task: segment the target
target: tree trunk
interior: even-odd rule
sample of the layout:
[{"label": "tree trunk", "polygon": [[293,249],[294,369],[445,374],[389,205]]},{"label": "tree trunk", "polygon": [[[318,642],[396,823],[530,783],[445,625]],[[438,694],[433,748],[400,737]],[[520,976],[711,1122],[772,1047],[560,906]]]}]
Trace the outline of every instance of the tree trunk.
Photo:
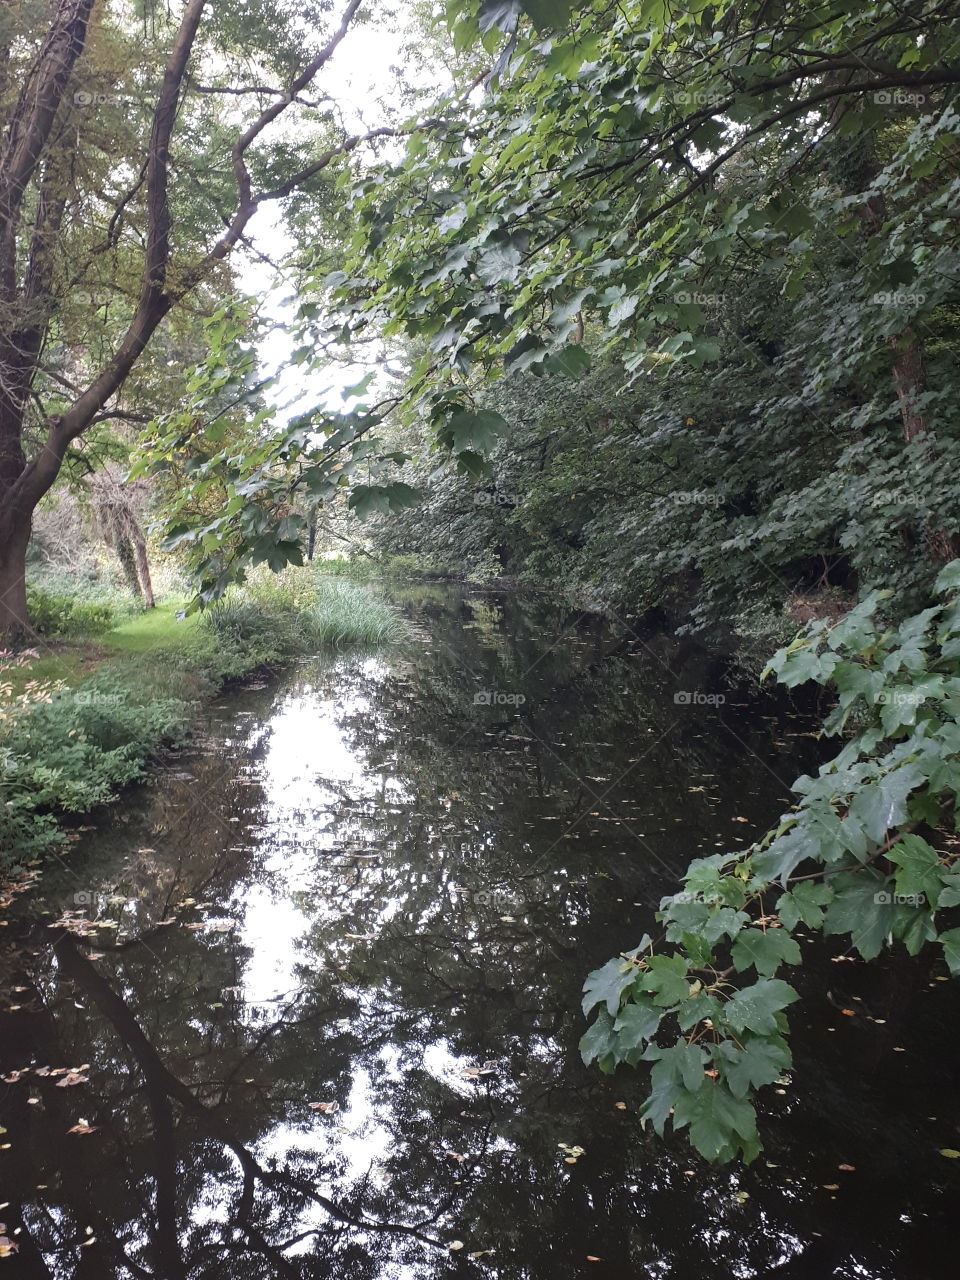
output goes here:
[{"label": "tree trunk", "polygon": [[314,558],[316,546],[317,528],[318,519],[317,510],[315,506],[310,509],[308,525],[307,561],[312,562]]},{"label": "tree trunk", "polygon": [[155,607],[155,601],[145,538],[133,511],[127,509],[127,529],[133,546],[139,578],[142,588],[147,609]]},{"label": "tree trunk", "polygon": [[31,516],[15,510],[0,513],[0,648],[35,638],[35,634],[30,626],[27,611],[25,569],[27,549],[31,533]]},{"label": "tree trunk", "polygon": [[116,536],[115,545],[116,552],[128,587],[135,599],[141,599],[143,594],[137,570],[135,555],[130,540],[122,531],[118,531]]}]

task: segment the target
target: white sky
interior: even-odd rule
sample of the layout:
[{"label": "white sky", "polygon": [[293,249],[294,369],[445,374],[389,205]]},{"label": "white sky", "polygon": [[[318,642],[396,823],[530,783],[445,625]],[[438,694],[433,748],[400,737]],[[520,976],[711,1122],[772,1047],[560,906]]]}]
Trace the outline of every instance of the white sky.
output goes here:
[{"label": "white sky", "polygon": [[[390,29],[374,20],[349,32],[318,77],[315,88],[337,99],[345,128],[352,132],[362,132],[389,122],[390,107],[397,107],[395,67],[401,54],[404,27],[413,12],[408,0],[398,6],[398,19]],[[281,323],[292,314],[289,285],[277,280],[269,265],[242,251],[234,259],[241,290],[265,301],[264,314]],[[257,214],[251,226],[251,241],[262,248],[273,261],[279,260],[294,247],[284,230],[278,208],[268,205]],[[295,344],[283,330],[275,330],[259,349],[264,372],[268,374],[284,364]],[[340,408],[342,401],[340,390],[358,382],[371,366],[358,364],[330,370],[330,407]],[[292,368],[273,398],[281,408],[304,390],[299,369]],[[426,83],[422,74],[418,79],[419,87],[438,89],[449,80],[444,69],[439,67]],[[314,383],[310,388],[310,401],[317,401],[320,389]],[[362,161],[365,153],[361,147],[354,155]],[[272,136],[268,131],[263,140],[268,145]]]}]

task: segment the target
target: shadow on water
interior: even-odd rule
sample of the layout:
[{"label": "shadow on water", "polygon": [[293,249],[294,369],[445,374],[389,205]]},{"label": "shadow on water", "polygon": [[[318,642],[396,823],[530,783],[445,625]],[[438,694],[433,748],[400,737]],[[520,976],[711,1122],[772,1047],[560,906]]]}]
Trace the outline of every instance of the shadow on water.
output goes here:
[{"label": "shadow on water", "polygon": [[[19,1252],[0,1260],[0,1278],[224,1280],[278,1277],[398,1280],[494,1276],[510,1280],[748,1277],[934,1280],[951,1275],[957,1178],[937,1149],[958,1146],[957,1064],[943,1033],[957,1018],[957,995],[924,960],[863,967],[810,940],[803,982],[809,998],[793,1016],[796,1076],[763,1097],[764,1155],[750,1168],[710,1169],[682,1143],[644,1134],[637,1121],[643,1081],[627,1071],[606,1079],[579,1062],[579,991],[586,971],[637,941],[692,856],[747,843],[782,811],[790,780],[816,762],[808,714],[735,682],[716,657],[660,635],[632,639],[542,600],[439,586],[405,592],[417,639],[400,657],[310,660],[272,684],[240,690],[212,709],[196,741],[108,816],[11,916],[0,937],[4,1011],[0,1015],[0,1217]],[[585,1149],[570,1165],[560,1143]]]}]

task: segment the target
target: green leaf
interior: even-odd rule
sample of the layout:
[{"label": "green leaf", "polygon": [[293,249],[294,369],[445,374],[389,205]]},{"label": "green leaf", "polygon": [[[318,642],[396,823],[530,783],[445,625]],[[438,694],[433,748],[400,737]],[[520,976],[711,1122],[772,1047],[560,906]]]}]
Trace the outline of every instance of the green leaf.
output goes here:
[{"label": "green leaf", "polygon": [[680,1094],[675,1103],[673,1120],[675,1129],[689,1126],[689,1134],[691,1141],[700,1154],[710,1162],[731,1158],[739,1147],[749,1160],[758,1150],[755,1109],[748,1101],[736,1098],[722,1082],[709,1082],[705,1087],[692,1094]]},{"label": "green leaf", "polygon": [[834,901],[828,907],[824,924],[824,931],[826,935],[849,934],[853,944],[865,960],[873,959],[879,954],[893,926],[894,916],[892,897],[886,887],[885,881],[869,872],[865,872],[846,878],[842,885],[836,885]]},{"label": "green leaf", "polygon": [[628,1049],[640,1046],[645,1047],[647,1041],[654,1037],[664,1013],[651,1005],[638,1002],[634,999],[622,1009],[614,1025],[621,1048]]},{"label": "green leaf", "polygon": [[605,1069],[605,1064],[612,1066],[619,1055],[618,1039],[614,1031],[613,1021],[606,1009],[600,1009],[596,1018],[584,1034],[579,1043],[580,1054],[585,1065],[595,1060],[599,1062],[601,1069]]},{"label": "green leaf", "polygon": [[638,983],[643,990],[653,993],[654,1004],[665,1007],[679,1003],[687,999],[690,993],[687,961],[680,955],[669,956],[655,955],[648,960],[649,969],[640,975]]},{"label": "green leaf", "polygon": [[351,491],[348,506],[355,511],[360,519],[365,519],[374,514],[386,514],[391,511],[414,505],[420,501],[420,492],[406,484],[398,482],[387,486],[368,485],[357,485]]},{"label": "green leaf", "polygon": [[926,780],[917,766],[907,764],[884,775],[876,785],[869,786],[857,792],[850,806],[850,814],[861,822],[869,838],[877,844],[882,843],[888,831],[902,824],[908,817],[906,798],[911,790]]},{"label": "green leaf", "polygon": [[530,17],[539,32],[554,30],[564,27],[568,22],[572,11],[577,4],[579,0],[522,0],[522,7]]},{"label": "green leaf", "polygon": [[640,972],[633,963],[615,957],[599,969],[590,973],[585,981],[582,1008],[586,1015],[596,1004],[604,1003],[611,1018],[617,1015],[620,1006],[622,993],[637,980]]},{"label": "green leaf", "polygon": [[680,1085],[688,1092],[694,1092],[701,1088],[706,1078],[704,1074],[708,1061],[707,1053],[702,1047],[681,1041],[668,1047],[651,1046],[645,1055],[648,1059],[656,1057],[651,1073],[651,1081],[655,1088],[665,1082],[670,1081]]},{"label": "green leaf", "polygon": [[559,373],[569,377],[580,377],[590,368],[591,362],[590,357],[581,345],[575,344],[566,347],[550,355],[543,364],[548,373]]},{"label": "green leaf", "polygon": [[770,977],[782,963],[799,964],[802,958],[798,944],[785,929],[749,929],[740,934],[733,945],[731,955],[736,969],[741,972],[753,965],[761,976]]},{"label": "green leaf", "polygon": [[789,892],[781,896],[776,907],[777,914],[785,927],[792,930],[800,920],[810,928],[819,928],[823,920],[823,907],[832,900],[833,891],[827,884],[814,881],[806,881],[798,884]]},{"label": "green leaf", "polygon": [[791,1054],[786,1042],[779,1037],[769,1039],[752,1037],[745,1040],[742,1050],[730,1041],[721,1041],[713,1055],[733,1095],[742,1099],[750,1090],[774,1082],[791,1064]]},{"label": "green leaf", "polygon": [[922,897],[932,905],[938,904],[941,892],[942,881],[938,866],[939,860],[937,852],[921,837],[914,835],[906,835],[887,852],[887,859],[899,868],[896,873],[896,890],[899,895]]},{"label": "green leaf", "polygon": [[940,934],[939,939],[944,951],[944,957],[952,975],[960,977],[960,926]]},{"label": "green leaf", "polygon": [[488,453],[495,445],[499,437],[509,432],[509,426],[500,414],[491,410],[481,410],[476,412],[462,411],[452,417],[441,432],[441,441],[458,453],[465,451],[482,454]]},{"label": "green leaf", "polygon": [[735,1032],[750,1030],[764,1036],[775,1035],[780,1029],[775,1015],[798,998],[797,992],[784,981],[777,979],[762,979],[751,986],[737,991],[724,1008],[724,1021]]}]

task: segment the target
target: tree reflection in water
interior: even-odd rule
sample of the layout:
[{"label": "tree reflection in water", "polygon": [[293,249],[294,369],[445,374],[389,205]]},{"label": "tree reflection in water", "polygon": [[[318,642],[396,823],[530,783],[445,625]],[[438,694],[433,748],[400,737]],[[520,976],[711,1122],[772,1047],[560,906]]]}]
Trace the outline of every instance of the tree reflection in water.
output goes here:
[{"label": "tree reflection in water", "polygon": [[[708,1170],[683,1145],[645,1136],[636,1122],[643,1080],[600,1077],[579,1062],[579,988],[588,969],[636,941],[689,858],[735,830],[745,840],[779,813],[806,739],[802,713],[732,684],[723,663],[688,642],[624,635],[534,598],[503,599],[444,587],[407,593],[419,640],[393,660],[350,658],[301,665],[271,689],[241,691],[212,713],[207,736],[103,824],[16,914],[4,936],[10,1010],[2,1017],[4,1219],[20,1250],[0,1263],[10,1276],[251,1280],[257,1277],[411,1278],[488,1274],[506,1278],[860,1275],[885,1280],[936,1276],[944,1210],[914,1129],[930,1111],[947,1133],[942,1061],[913,1053],[910,1110],[900,1104],[889,1047],[877,1026],[825,1032],[833,1017],[816,992],[838,978],[826,955],[810,966],[812,1004],[797,1030],[798,1083],[768,1100],[766,1160],[751,1169]],[[872,975],[871,1006],[895,1035],[933,1042],[947,993],[931,1008],[925,972],[897,964]],[[118,926],[81,935],[51,925],[66,908]],[[677,706],[677,688],[725,691],[723,708]],[[834,1200],[822,1189],[843,1159],[860,1169]],[[35,1071],[89,1065],[80,1084]],[[524,702],[476,698],[482,692],[522,695]],[[915,1238],[901,1216],[927,1215]],[[572,1165],[559,1144],[585,1148]],[[95,1132],[68,1133],[83,1118]]]}]

